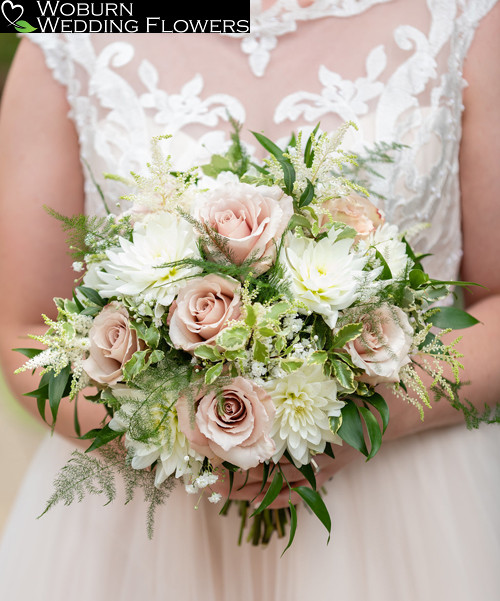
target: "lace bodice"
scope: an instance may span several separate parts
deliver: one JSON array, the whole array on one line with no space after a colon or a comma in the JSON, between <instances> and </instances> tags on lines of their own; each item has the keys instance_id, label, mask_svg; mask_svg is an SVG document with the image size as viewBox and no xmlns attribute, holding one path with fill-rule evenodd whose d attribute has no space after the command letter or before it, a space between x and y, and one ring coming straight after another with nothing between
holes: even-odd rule
<instances>
[{"instance_id":1,"label":"lace bodice","mask_svg":"<svg viewBox=\"0 0 500 601\"><path fill-rule=\"evenodd\" d=\"M396 162L384 168L384 178L373 182L373 187L387 200L379 202L388 220L405 229L423 221L433 225L420 233L415 245L433 254L427 265L431 273L449 280L457 275L461 252L458 165L463 91L462 65L479 20L490 10L496 0L287 0L253 0L251 34L98 34L29 34L29 38L41 47L56 79L66 87L72 116L78 131L82 159L89 164L108 199L117 198L125 192L121 184L101 178L104 171L125 176L132 170L139 172L148 159L152 135L173 134L170 151L181 169L228 145L228 114L243 123L243 137L252 152L258 153L249 130L263 131L273 139L287 140L293 130L312 129L319 121L323 130L332 130L349 118L358 124L360 131L346 142L350 150L359 150L378 141L406 143L408 147L397 155ZM86 211L96 213L102 212L100 197L86 170Z\"/></svg>"}]
</instances>

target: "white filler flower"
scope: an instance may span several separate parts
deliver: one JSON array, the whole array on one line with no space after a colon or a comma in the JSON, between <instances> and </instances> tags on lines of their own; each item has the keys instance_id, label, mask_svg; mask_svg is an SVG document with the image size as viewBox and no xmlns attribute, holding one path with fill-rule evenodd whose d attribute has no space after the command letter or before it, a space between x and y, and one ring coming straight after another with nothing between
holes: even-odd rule
<instances>
[{"instance_id":1,"label":"white filler flower","mask_svg":"<svg viewBox=\"0 0 500 601\"><path fill-rule=\"evenodd\" d=\"M103 283L97 287L101 295L106 297L119 296L133 296L140 295L147 301L154 300L165 307L171 304L181 286L186 283L181 279L198 272L198 268L173 266L165 267L160 266L187 258L198 258L199 254L192 226L176 216L165 212L151 217L144 223L137 223L134 229L133 242L120 237L120 248L107 250L108 260L103 263L106 272L100 271L98 274Z\"/></svg>"},{"instance_id":2,"label":"white filler flower","mask_svg":"<svg viewBox=\"0 0 500 601\"><path fill-rule=\"evenodd\" d=\"M353 240L345 238L337 241L339 231L330 230L329 235L318 242L307 238L298 238L292 235L288 236L284 260L294 296L310 310L322 315L329 326L333 329L337 320L339 310L347 308L352 305L358 297L360 285L370 275L362 271L368 259L351 251Z\"/></svg>"},{"instance_id":3,"label":"white filler flower","mask_svg":"<svg viewBox=\"0 0 500 601\"><path fill-rule=\"evenodd\" d=\"M301 368L279 379L268 381L265 387L271 397L276 408L276 413L271 435L275 442L277 450L272 461L278 461L287 449L297 467L309 463L311 454L323 452L327 442L341 444L341 439L330 431L329 416L340 416L341 410L345 403L337 399L337 387L335 381L326 377L321 366L317 365L309 365Z\"/></svg>"}]
</instances>

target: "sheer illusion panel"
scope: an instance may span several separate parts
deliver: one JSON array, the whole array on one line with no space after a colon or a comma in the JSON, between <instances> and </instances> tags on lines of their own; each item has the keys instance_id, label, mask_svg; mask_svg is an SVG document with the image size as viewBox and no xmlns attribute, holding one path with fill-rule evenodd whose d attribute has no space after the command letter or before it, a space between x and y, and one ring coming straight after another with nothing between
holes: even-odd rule
<instances>
[{"instance_id":1,"label":"sheer illusion panel","mask_svg":"<svg viewBox=\"0 0 500 601\"><path fill-rule=\"evenodd\" d=\"M253 3L253 33L247 36L203 34L93 35L30 35L44 49L57 78L66 85L80 137L81 151L110 202L125 192L123 185L103 180L102 173L109 172L127 176L131 170L141 172L149 158L151 136L170 133L173 137L165 146L179 169L207 160L211 153L223 151L229 145L229 114L243 124L242 136L252 154L263 155L250 130L260 131L285 145L292 131L311 131L319 121L323 131L331 131L347 120L353 120L360 128L346 137L345 149L359 152L377 142L408 144L395 163L381 167L384 178L375 178L369 185L384 198L373 198L385 212L388 220L406 229L423 222L433 223L413 241L417 248L433 253L427 265L432 275L450 279L456 276L461 254L458 172L458 155L463 84L461 68L475 25L493 2L413 2L378 0L317 1L305 7L291 0L274 2L267 10ZM100 213L103 209L96 187L87 174L87 212Z\"/></svg>"}]
</instances>

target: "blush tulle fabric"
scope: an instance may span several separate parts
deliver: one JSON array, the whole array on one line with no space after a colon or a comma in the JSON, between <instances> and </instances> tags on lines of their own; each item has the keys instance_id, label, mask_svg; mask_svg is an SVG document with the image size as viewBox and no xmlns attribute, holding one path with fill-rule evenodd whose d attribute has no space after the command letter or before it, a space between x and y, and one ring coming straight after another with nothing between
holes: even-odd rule
<instances>
[{"instance_id":1,"label":"blush tulle fabric","mask_svg":"<svg viewBox=\"0 0 500 601\"><path fill-rule=\"evenodd\" d=\"M433 225L416 236L417 248L434 254L427 260L430 273L447 280L457 276L461 255L460 212L458 177L463 63L477 28L496 2L492 0L317 0L311 3L281 0L264 5L252 1L253 33L246 36L198 35L85 35L31 34L29 39L40 46L55 80L64 85L79 137L81 154L97 176L105 171L126 176L130 170L140 170L149 157L151 135L171 133L170 149L181 169L227 147L229 113L243 123L242 136L250 152L258 152L249 130L262 131L271 138L285 140L292 130L311 130L319 120L324 130L332 130L348 118L358 123L359 132L347 141L355 151L379 141L408 143L374 184L387 219L406 229L425 221ZM195 511L194 500L178 487L159 511L153 541L146 539L145 508L140 495L126 507L118 500L105 508L97 497L69 507L59 506L36 520L52 490L52 480L74 448L58 436L44 440L27 475L0 546L0 598L12 601L74 601L114 599L121 601L265 601L314 599L348 601L495 601L498 597L498 568L500 557L500 480L497 474L500 455L500 436L493 426L470 432L456 425L385 444L377 456L366 465L360 457L328 481L326 500L333 520L333 536L327 547L324 527L303 507L299 507L299 526L293 547L280 559L286 541L274 539L266 549L236 544L239 522L235 513L219 518L218 508L203 502ZM87 175L86 211L93 214L102 211L98 193ZM125 193L115 181L100 181L108 200Z\"/></svg>"}]
</instances>

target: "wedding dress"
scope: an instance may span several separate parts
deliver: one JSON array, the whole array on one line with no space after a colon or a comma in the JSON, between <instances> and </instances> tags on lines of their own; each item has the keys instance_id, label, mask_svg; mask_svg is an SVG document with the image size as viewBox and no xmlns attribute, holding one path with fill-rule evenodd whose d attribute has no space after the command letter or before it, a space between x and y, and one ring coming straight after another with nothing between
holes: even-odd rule
<instances>
[{"instance_id":1,"label":"wedding dress","mask_svg":"<svg viewBox=\"0 0 500 601\"><path fill-rule=\"evenodd\" d=\"M345 120L354 120L360 129L345 142L354 151L381 141L408 144L372 185L385 200L377 200L388 219L405 229L426 221L433 225L417 234L417 247L433 254L426 264L432 274L448 280L457 277L461 254L458 159L464 81L460 70L476 29L494 4L494 0L318 0L306 7L293 0L279 0L266 9L252 3L252 33L245 35L196 34L140 35L35 34L28 37L42 49L55 79L65 85L83 156L110 201L126 192L121 184L101 178L103 171L124 175L142 169L149 156L151 135L171 133L170 149L180 169L228 146L229 114L243 124L242 136L251 151L261 156L249 129L285 141L293 130L310 130L320 121L322 130L333 130ZM333 539L327 547L324 527L303 507L299 507L299 526L293 547L280 559L285 542L275 538L266 549L236 544L239 521L235 511L222 519L217 508L204 502L195 511L193 499L178 487L159 511L153 541L146 538L144 501L139 496L125 507L118 500L103 508L101 498L89 498L68 508L59 505L39 520L35 520L51 492L53 478L74 447L60 437L47 438L34 459L9 522L0 552L0 598L11 601L157 600L222 601L334 599L341 601L461 601L498 599L498 562L500 558L500 482L494 475L500 453L499 434L493 426L471 432L454 425L386 444L367 465L361 457L328 481L325 499L333 519ZM88 213L102 213L101 201L87 171L85 187Z\"/></svg>"}]
</instances>

